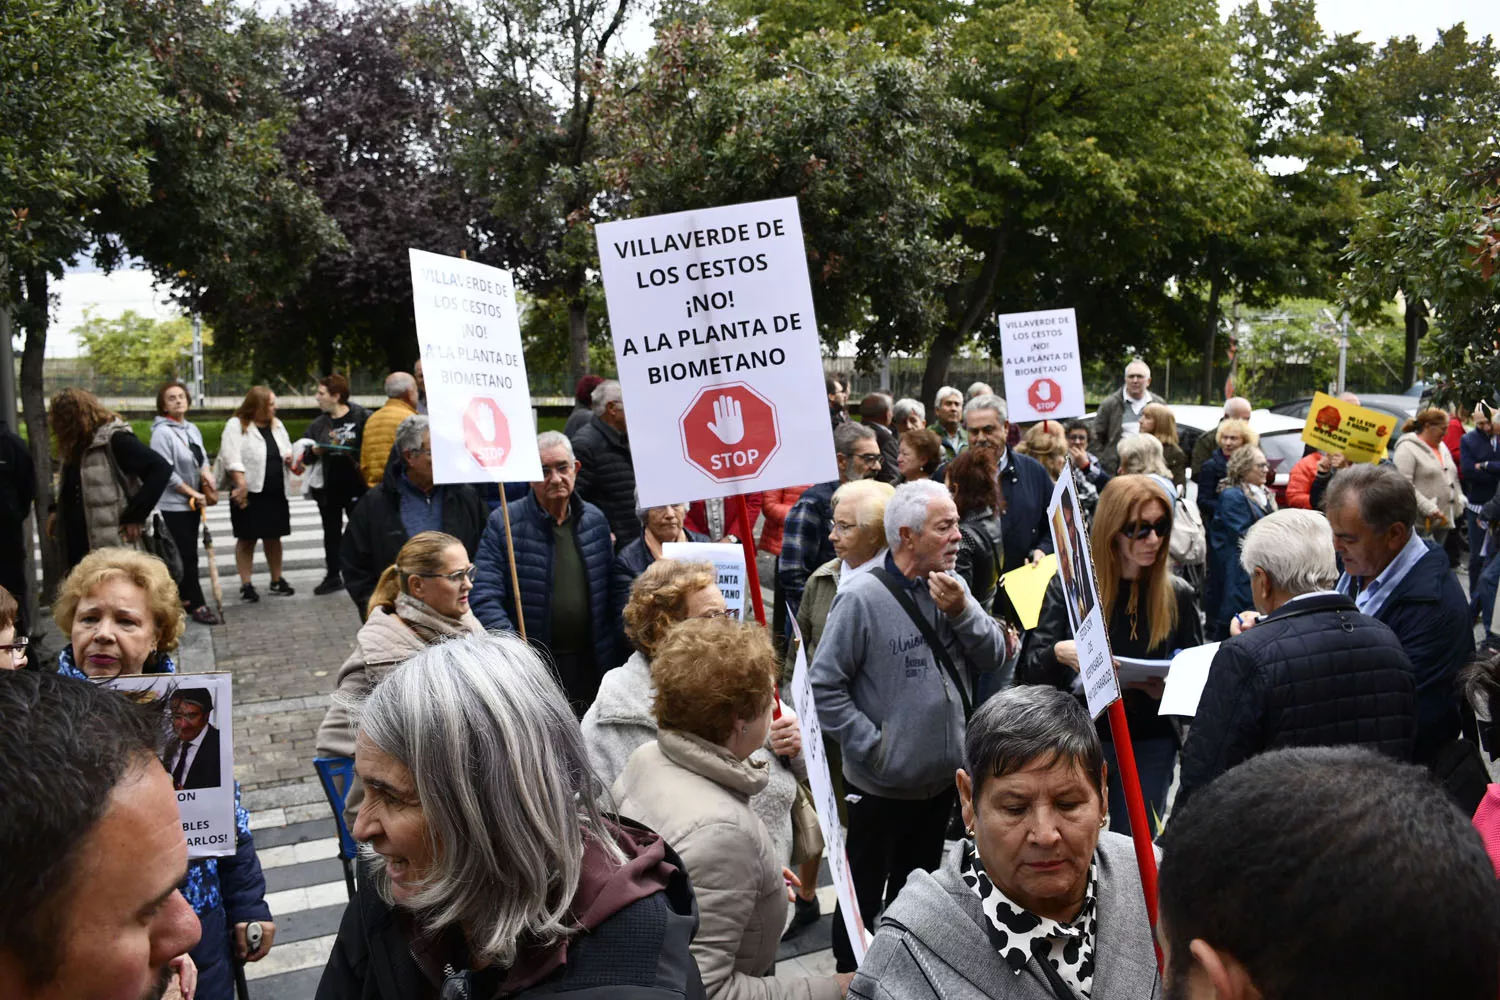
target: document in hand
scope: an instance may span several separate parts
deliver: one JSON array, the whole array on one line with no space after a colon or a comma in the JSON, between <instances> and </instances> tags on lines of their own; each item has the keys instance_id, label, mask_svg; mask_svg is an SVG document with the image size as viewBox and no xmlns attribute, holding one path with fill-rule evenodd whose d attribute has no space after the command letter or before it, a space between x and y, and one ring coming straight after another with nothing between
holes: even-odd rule
<instances>
[{"instance_id":1,"label":"document in hand","mask_svg":"<svg viewBox=\"0 0 1500 1000\"><path fill-rule=\"evenodd\" d=\"M1158 711L1158 715L1194 716L1208 678L1211 665L1221 643L1215 642L1185 649L1177 653L1170 662L1171 670L1166 674L1165 691Z\"/></svg>"},{"instance_id":2,"label":"document in hand","mask_svg":"<svg viewBox=\"0 0 1500 1000\"><path fill-rule=\"evenodd\" d=\"M1028 564L1004 574L1000 580L1017 612L1022 628L1029 631L1036 628L1048 585L1057 572L1057 556L1048 554L1035 564Z\"/></svg>"}]
</instances>

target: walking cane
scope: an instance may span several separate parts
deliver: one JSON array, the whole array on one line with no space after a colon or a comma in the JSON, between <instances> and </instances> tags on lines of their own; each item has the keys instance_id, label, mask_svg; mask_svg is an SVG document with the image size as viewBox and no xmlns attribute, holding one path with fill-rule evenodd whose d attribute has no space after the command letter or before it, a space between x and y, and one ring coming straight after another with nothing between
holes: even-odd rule
<instances>
[{"instance_id":1,"label":"walking cane","mask_svg":"<svg viewBox=\"0 0 1500 1000\"><path fill-rule=\"evenodd\" d=\"M247 981L244 969L245 961L236 955L231 955L234 971L236 993L238 1000L250 1000ZM246 927L247 952L252 953L258 950L262 941L263 931L260 922L252 922Z\"/></svg>"},{"instance_id":2,"label":"walking cane","mask_svg":"<svg viewBox=\"0 0 1500 1000\"><path fill-rule=\"evenodd\" d=\"M206 507L194 499L190 504L198 510L202 524L202 543L206 552L211 585L211 590L219 620L224 622L224 616L222 588L217 568L212 535L206 517Z\"/></svg>"}]
</instances>

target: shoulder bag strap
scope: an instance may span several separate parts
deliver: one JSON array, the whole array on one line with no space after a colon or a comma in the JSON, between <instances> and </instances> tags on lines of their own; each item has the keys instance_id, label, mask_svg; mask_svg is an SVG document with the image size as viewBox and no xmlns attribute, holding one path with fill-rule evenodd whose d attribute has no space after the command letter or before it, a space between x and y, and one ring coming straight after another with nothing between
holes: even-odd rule
<instances>
[{"instance_id":1,"label":"shoulder bag strap","mask_svg":"<svg viewBox=\"0 0 1500 1000\"><path fill-rule=\"evenodd\" d=\"M965 720L972 715L973 705L965 683L938 636L934 627L925 617L907 589L884 568L876 568L871 574L879 579L901 606L920 631L937 661L959 693Z\"/></svg>"}]
</instances>

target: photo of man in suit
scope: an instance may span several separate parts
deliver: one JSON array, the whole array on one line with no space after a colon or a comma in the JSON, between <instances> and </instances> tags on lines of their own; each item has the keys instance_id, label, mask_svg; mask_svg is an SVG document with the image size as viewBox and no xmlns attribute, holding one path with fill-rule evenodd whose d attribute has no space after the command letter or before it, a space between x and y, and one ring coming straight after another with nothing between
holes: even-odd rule
<instances>
[{"instance_id":1,"label":"photo of man in suit","mask_svg":"<svg viewBox=\"0 0 1500 1000\"><path fill-rule=\"evenodd\" d=\"M221 784L220 761L220 735L217 728L209 724L213 703L211 692L204 688L185 688L173 692L169 700L170 720L175 737L163 761L177 790L214 788Z\"/></svg>"},{"instance_id":2,"label":"photo of man in suit","mask_svg":"<svg viewBox=\"0 0 1500 1000\"><path fill-rule=\"evenodd\" d=\"M1080 622L1091 612L1095 604L1089 555L1085 550L1086 545L1075 519L1075 511L1070 494L1066 492L1061 511L1065 520L1068 547L1073 554L1072 564L1073 576L1071 583L1078 605L1078 618Z\"/></svg>"}]
</instances>

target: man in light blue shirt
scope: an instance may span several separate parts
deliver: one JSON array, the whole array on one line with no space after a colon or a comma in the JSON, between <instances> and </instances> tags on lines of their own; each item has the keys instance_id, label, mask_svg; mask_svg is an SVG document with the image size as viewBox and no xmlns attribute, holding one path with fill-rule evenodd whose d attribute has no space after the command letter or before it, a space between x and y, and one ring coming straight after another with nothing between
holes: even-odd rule
<instances>
[{"instance_id":1,"label":"man in light blue shirt","mask_svg":"<svg viewBox=\"0 0 1500 1000\"><path fill-rule=\"evenodd\" d=\"M1418 728L1415 749L1416 761L1425 762L1444 743L1459 735L1459 716L1455 677L1474 654L1473 629L1466 598L1443 549L1419 537L1415 530L1418 514L1416 495L1411 483L1392 466L1357 465L1342 470L1329 486L1324 506L1344 568L1337 590L1354 598L1358 609L1393 629L1414 668L1417 684Z\"/></svg>"}]
</instances>

